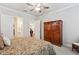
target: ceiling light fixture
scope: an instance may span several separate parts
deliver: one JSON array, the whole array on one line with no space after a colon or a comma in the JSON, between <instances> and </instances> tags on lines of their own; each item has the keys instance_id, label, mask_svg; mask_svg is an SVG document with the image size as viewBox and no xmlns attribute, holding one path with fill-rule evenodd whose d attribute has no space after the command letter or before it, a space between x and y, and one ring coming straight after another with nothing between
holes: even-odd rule
<instances>
[{"instance_id":1,"label":"ceiling light fixture","mask_svg":"<svg viewBox=\"0 0 79 59\"><path fill-rule=\"evenodd\" d=\"M36 11L40 11L41 9L38 7L35 8Z\"/></svg>"},{"instance_id":2,"label":"ceiling light fixture","mask_svg":"<svg viewBox=\"0 0 79 59\"><path fill-rule=\"evenodd\" d=\"M34 4L30 3L26 3L26 5L27 5L29 10L32 11L36 11L40 13L45 11L44 10L46 11L51 7L41 3L32 3ZM27 11L28 13L28 10L24 10Z\"/></svg>"},{"instance_id":3,"label":"ceiling light fixture","mask_svg":"<svg viewBox=\"0 0 79 59\"><path fill-rule=\"evenodd\" d=\"M41 10L40 6L40 2L39 5L38 3L35 9L36 11L40 11Z\"/></svg>"}]
</instances>

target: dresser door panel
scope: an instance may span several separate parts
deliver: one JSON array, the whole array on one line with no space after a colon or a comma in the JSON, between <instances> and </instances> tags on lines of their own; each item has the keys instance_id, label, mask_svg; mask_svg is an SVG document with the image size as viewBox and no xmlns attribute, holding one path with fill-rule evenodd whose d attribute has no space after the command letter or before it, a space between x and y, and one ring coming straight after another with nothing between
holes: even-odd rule
<instances>
[{"instance_id":1,"label":"dresser door panel","mask_svg":"<svg viewBox=\"0 0 79 59\"><path fill-rule=\"evenodd\" d=\"M61 24L62 26L62 21L53 21L49 22L45 22L44 25L44 39L47 41L51 42L51 43L56 45L61 46L62 42L62 28Z\"/></svg>"}]
</instances>

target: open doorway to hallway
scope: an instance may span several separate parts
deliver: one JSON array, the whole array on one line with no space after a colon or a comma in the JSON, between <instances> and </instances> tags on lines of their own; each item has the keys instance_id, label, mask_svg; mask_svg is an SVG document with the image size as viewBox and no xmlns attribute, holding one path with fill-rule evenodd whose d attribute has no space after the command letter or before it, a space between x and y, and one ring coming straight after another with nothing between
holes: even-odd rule
<instances>
[{"instance_id":1,"label":"open doorway to hallway","mask_svg":"<svg viewBox=\"0 0 79 59\"><path fill-rule=\"evenodd\" d=\"M22 37L23 33L23 21L22 17L14 17L13 28L13 36L16 37Z\"/></svg>"}]
</instances>

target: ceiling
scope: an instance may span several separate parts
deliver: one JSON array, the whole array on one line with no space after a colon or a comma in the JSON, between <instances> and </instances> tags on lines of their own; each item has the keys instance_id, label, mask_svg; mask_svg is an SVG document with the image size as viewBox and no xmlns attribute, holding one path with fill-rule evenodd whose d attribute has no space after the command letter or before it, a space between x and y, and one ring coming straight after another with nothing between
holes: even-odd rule
<instances>
[{"instance_id":1,"label":"ceiling","mask_svg":"<svg viewBox=\"0 0 79 59\"><path fill-rule=\"evenodd\" d=\"M43 5L43 6L46 6L49 7L48 9L42 9L42 12L38 12L38 11L32 10L35 7L27 5L27 3L0 3L0 5L5 7L10 8L15 10L21 11L21 12L28 13L33 15L38 16L46 13L51 11L56 11L56 10L59 10L61 9L69 6L72 5L72 3L40 3L41 4L41 6ZM36 3L29 3L33 5L35 5ZM31 11L32 10L32 11Z\"/></svg>"}]
</instances>

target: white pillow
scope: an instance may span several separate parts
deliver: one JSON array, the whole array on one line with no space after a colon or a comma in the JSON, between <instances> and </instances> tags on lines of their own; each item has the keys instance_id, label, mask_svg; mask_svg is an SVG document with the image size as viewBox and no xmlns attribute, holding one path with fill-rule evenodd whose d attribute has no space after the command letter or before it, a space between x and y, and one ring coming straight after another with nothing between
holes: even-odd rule
<instances>
[{"instance_id":1,"label":"white pillow","mask_svg":"<svg viewBox=\"0 0 79 59\"><path fill-rule=\"evenodd\" d=\"M5 45L10 46L11 44L11 42L9 38L7 37L3 37L4 43Z\"/></svg>"}]
</instances>

